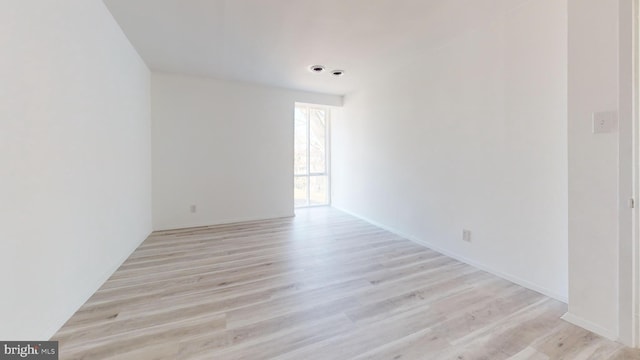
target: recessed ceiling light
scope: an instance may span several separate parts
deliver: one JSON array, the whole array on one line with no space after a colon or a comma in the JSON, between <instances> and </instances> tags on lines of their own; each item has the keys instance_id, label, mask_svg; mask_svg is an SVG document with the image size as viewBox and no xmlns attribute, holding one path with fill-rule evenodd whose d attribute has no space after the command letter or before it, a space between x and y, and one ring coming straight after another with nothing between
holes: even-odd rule
<instances>
[{"instance_id":1,"label":"recessed ceiling light","mask_svg":"<svg viewBox=\"0 0 640 360\"><path fill-rule=\"evenodd\" d=\"M337 77L343 76L345 72L343 71L345 70L334 70L332 71L332 75L333 75Z\"/></svg>"},{"instance_id":2,"label":"recessed ceiling light","mask_svg":"<svg viewBox=\"0 0 640 360\"><path fill-rule=\"evenodd\" d=\"M325 67L321 65L312 65L311 67L310 65L310 70L315 73L323 73L321 72L325 71Z\"/></svg>"}]
</instances>

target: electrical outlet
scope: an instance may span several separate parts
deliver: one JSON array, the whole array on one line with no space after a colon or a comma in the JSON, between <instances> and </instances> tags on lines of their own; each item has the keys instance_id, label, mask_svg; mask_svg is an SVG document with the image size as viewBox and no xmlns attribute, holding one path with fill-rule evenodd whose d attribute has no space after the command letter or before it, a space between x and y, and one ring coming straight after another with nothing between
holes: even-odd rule
<instances>
[{"instance_id":1,"label":"electrical outlet","mask_svg":"<svg viewBox=\"0 0 640 360\"><path fill-rule=\"evenodd\" d=\"M197 212L197 208L196 205L191 205L190 207L190 211L191 213L195 213Z\"/></svg>"},{"instance_id":2,"label":"electrical outlet","mask_svg":"<svg viewBox=\"0 0 640 360\"><path fill-rule=\"evenodd\" d=\"M472 231L463 229L462 236L462 240L467 242L471 242L471 232Z\"/></svg>"}]
</instances>

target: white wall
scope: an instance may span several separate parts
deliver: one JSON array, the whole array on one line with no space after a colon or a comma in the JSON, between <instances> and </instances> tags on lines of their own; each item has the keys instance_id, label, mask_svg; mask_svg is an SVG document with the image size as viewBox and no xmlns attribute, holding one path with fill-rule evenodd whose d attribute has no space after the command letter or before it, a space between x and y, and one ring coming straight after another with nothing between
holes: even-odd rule
<instances>
[{"instance_id":1,"label":"white wall","mask_svg":"<svg viewBox=\"0 0 640 360\"><path fill-rule=\"evenodd\" d=\"M153 205L154 228L158 230L288 216L293 216L293 111L295 102L305 102L329 105L341 105L342 97L307 93L227 81L153 73L152 80ZM196 205L196 213L191 213L190 205Z\"/></svg>"},{"instance_id":2,"label":"white wall","mask_svg":"<svg viewBox=\"0 0 640 360\"><path fill-rule=\"evenodd\" d=\"M3 1L0 20L0 166L0 272L2 279L0 294L0 340L48 339L94 292L151 231L150 107L149 72L100 0Z\"/></svg>"},{"instance_id":3,"label":"white wall","mask_svg":"<svg viewBox=\"0 0 640 360\"><path fill-rule=\"evenodd\" d=\"M485 26L451 41L427 56L358 92L345 96L343 120L333 122L333 200L335 206L413 238L443 252L562 300L567 298L567 107L567 2L557 0L537 0L517 8ZM462 242L462 228L472 230L472 243Z\"/></svg>"},{"instance_id":4,"label":"white wall","mask_svg":"<svg viewBox=\"0 0 640 360\"><path fill-rule=\"evenodd\" d=\"M566 319L611 338L616 338L618 330L618 133L592 135L592 112L618 110L618 2L597 0L569 0L569 96L568 100L569 128L569 285L569 312Z\"/></svg>"}]
</instances>

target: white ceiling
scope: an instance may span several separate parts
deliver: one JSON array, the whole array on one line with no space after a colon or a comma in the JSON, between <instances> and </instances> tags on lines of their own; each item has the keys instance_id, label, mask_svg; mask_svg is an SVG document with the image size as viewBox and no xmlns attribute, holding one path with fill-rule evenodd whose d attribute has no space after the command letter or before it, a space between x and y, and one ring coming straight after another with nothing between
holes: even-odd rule
<instances>
[{"instance_id":1,"label":"white ceiling","mask_svg":"<svg viewBox=\"0 0 640 360\"><path fill-rule=\"evenodd\" d=\"M226 0L104 0L110 10L142 57L153 70L251 82L303 90L333 94L346 94L388 72L420 58L431 48L504 14L508 10L527 0ZM307 67L316 64L326 65L328 70L343 69L347 73L339 79L325 74L312 74Z\"/></svg>"}]
</instances>

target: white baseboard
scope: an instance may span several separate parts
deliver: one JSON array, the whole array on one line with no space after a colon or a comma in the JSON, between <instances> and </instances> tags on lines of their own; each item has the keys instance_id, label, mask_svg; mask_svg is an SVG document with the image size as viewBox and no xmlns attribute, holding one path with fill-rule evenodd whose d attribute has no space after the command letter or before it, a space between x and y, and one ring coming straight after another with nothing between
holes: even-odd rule
<instances>
[{"instance_id":1,"label":"white baseboard","mask_svg":"<svg viewBox=\"0 0 640 360\"><path fill-rule=\"evenodd\" d=\"M561 318L566 321L570 323L583 328L606 338L613 341L617 341L619 337L615 333L609 330L591 322L573 314L567 311Z\"/></svg>"},{"instance_id":2,"label":"white baseboard","mask_svg":"<svg viewBox=\"0 0 640 360\"><path fill-rule=\"evenodd\" d=\"M82 297L66 309L66 312L62 313L56 322L48 326L48 328L44 330L44 335L37 338L44 339L51 339L63 326L95 293L120 267L143 242L150 236L152 232L148 232L146 236L140 238L121 254L119 258L115 260L112 264L103 271L99 277L86 279L86 281L82 287L82 289L87 289Z\"/></svg>"},{"instance_id":3,"label":"white baseboard","mask_svg":"<svg viewBox=\"0 0 640 360\"><path fill-rule=\"evenodd\" d=\"M547 288L520 278L516 276L494 269L489 266L470 259L444 248L434 245L427 241L417 238L417 237L379 223L368 218L339 207L334 208L383 229L414 242L440 253L447 256L477 268L514 283L562 302L566 304L568 300L567 296L559 294Z\"/></svg>"}]
</instances>

